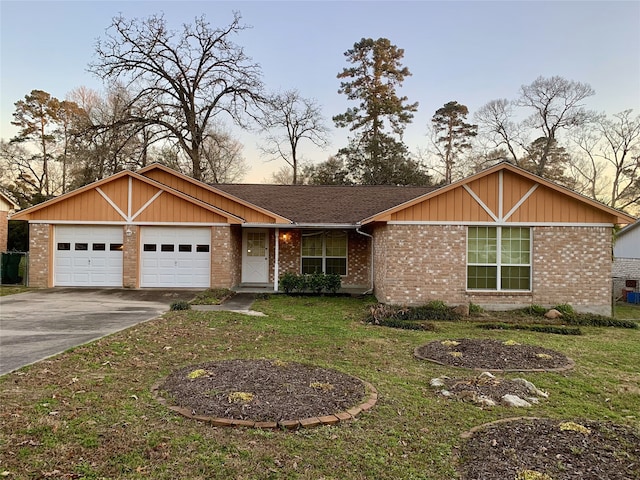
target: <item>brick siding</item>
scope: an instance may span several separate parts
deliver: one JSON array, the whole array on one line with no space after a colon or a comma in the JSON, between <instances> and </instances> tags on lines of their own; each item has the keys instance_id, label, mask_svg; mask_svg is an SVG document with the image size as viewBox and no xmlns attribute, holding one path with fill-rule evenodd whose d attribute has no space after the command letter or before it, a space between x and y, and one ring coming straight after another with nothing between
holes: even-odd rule
<instances>
[{"instance_id":1,"label":"brick siding","mask_svg":"<svg viewBox=\"0 0 640 480\"><path fill-rule=\"evenodd\" d=\"M8 212L6 211L0 210L0 252L7 252L8 234Z\"/></svg>"},{"instance_id":2,"label":"brick siding","mask_svg":"<svg viewBox=\"0 0 640 480\"><path fill-rule=\"evenodd\" d=\"M636 292L640 286L640 258L615 258L613 264L613 268L612 270L614 294L616 298L620 298L624 300L623 296L625 292L626 284L627 280L636 280Z\"/></svg>"},{"instance_id":3,"label":"brick siding","mask_svg":"<svg viewBox=\"0 0 640 480\"><path fill-rule=\"evenodd\" d=\"M351 287L368 288L370 284L370 243L368 238L353 231L349 231L347 239L347 275L342 278L342 287ZM287 230L281 229L279 233L280 237L279 250L279 275L289 272L297 274L301 273L301 230ZM273 281L275 254L273 234L270 243L270 281ZM285 240L283 235L287 236Z\"/></svg>"},{"instance_id":4,"label":"brick siding","mask_svg":"<svg viewBox=\"0 0 640 480\"><path fill-rule=\"evenodd\" d=\"M45 288L53 286L49 284L50 272L50 240L52 233L52 226L48 224L29 224L29 272L28 285L32 287Z\"/></svg>"},{"instance_id":5,"label":"brick siding","mask_svg":"<svg viewBox=\"0 0 640 480\"><path fill-rule=\"evenodd\" d=\"M490 309L505 309L516 308L534 303L546 306L568 303L578 310L604 314L611 314L611 229L603 227L533 227L532 291L520 293L482 292L466 292L466 227L446 225L382 225L375 229L375 293L379 301L392 304L417 305L433 300L441 300L452 305L472 302Z\"/></svg>"},{"instance_id":6,"label":"brick siding","mask_svg":"<svg viewBox=\"0 0 640 480\"><path fill-rule=\"evenodd\" d=\"M139 227L135 225L123 227L123 288L139 288L139 267L140 265L138 256L139 254ZM131 235L127 235L127 230L131 231Z\"/></svg>"}]
</instances>

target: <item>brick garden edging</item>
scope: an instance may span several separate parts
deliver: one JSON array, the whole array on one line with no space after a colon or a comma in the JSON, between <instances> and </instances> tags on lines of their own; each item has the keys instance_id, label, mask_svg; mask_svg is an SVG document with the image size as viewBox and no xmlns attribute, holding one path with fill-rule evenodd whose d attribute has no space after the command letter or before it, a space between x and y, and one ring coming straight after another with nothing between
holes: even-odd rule
<instances>
[{"instance_id":1,"label":"brick garden edging","mask_svg":"<svg viewBox=\"0 0 640 480\"><path fill-rule=\"evenodd\" d=\"M257 421L194 415L190 409L182 407L169 405L165 398L159 394L159 388L163 381L158 382L152 386L151 391L154 397L160 404L173 411L188 418L212 424L213 426L226 427L240 427L268 429L296 430L300 428L312 428L324 425L333 425L354 419L361 412L370 410L377 402L378 395L377 391L373 385L367 382L360 380L364 385L369 398L364 402L345 411L329 415L299 419L283 420L278 422L270 421Z\"/></svg>"}]
</instances>

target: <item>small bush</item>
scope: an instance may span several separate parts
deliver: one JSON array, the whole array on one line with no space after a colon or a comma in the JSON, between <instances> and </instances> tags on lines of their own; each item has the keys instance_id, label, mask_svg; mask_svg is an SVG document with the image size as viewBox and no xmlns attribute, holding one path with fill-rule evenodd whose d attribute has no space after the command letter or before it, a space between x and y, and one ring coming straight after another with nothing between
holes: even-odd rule
<instances>
[{"instance_id":1,"label":"small bush","mask_svg":"<svg viewBox=\"0 0 640 480\"><path fill-rule=\"evenodd\" d=\"M561 313L565 318L568 317L573 317L577 314L576 313L575 309L569 304L561 304L554 307L553 308Z\"/></svg>"},{"instance_id":2,"label":"small bush","mask_svg":"<svg viewBox=\"0 0 640 480\"><path fill-rule=\"evenodd\" d=\"M565 322L572 325L600 327L613 327L635 329L639 329L638 323L630 320L624 320L593 314L579 314L572 317L565 318Z\"/></svg>"},{"instance_id":3,"label":"small bush","mask_svg":"<svg viewBox=\"0 0 640 480\"><path fill-rule=\"evenodd\" d=\"M576 327L572 327L549 325L512 324L506 323L488 323L484 324L481 324L476 327L488 330L521 330L564 335L583 335L580 329Z\"/></svg>"},{"instance_id":4,"label":"small bush","mask_svg":"<svg viewBox=\"0 0 640 480\"><path fill-rule=\"evenodd\" d=\"M528 307L527 307L522 310L525 314L538 316L542 316L546 313L547 309L545 307L535 304L533 304Z\"/></svg>"},{"instance_id":5,"label":"small bush","mask_svg":"<svg viewBox=\"0 0 640 480\"><path fill-rule=\"evenodd\" d=\"M175 301L171 303L170 308L171 311L184 310L189 310L191 309L191 305L186 301L182 300L178 301Z\"/></svg>"},{"instance_id":6,"label":"small bush","mask_svg":"<svg viewBox=\"0 0 640 480\"><path fill-rule=\"evenodd\" d=\"M288 271L280 277L279 284L286 294L297 293L312 293L316 294L327 293L335 294L341 287L341 277L337 274L328 274L318 273L297 275Z\"/></svg>"},{"instance_id":7,"label":"small bush","mask_svg":"<svg viewBox=\"0 0 640 480\"><path fill-rule=\"evenodd\" d=\"M418 321L411 321L392 319L384 319L378 325L394 328L404 329L411 330L432 331L436 331L436 325L430 322Z\"/></svg>"},{"instance_id":8,"label":"small bush","mask_svg":"<svg viewBox=\"0 0 640 480\"><path fill-rule=\"evenodd\" d=\"M470 302L469 307L469 314L472 315L479 315L485 312L485 310L480 306L476 304Z\"/></svg>"},{"instance_id":9,"label":"small bush","mask_svg":"<svg viewBox=\"0 0 640 480\"><path fill-rule=\"evenodd\" d=\"M410 322L430 320L447 321L456 321L460 319L460 315L455 312L443 302L435 301L422 306L412 307L402 307L383 304L378 304L370 307L370 312L366 319L367 323L382 324L387 324L391 320L395 321Z\"/></svg>"}]
</instances>

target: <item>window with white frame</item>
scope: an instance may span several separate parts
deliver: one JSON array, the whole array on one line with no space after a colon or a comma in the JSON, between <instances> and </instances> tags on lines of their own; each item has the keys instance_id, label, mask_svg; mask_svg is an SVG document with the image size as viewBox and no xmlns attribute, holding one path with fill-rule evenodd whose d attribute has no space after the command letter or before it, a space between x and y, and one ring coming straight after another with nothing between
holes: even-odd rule
<instances>
[{"instance_id":1,"label":"window with white frame","mask_svg":"<svg viewBox=\"0 0 640 480\"><path fill-rule=\"evenodd\" d=\"M302 266L301 271L304 274L320 273L335 274L345 276L347 272L347 233L342 231L315 231L302 234L301 262Z\"/></svg>"},{"instance_id":2,"label":"window with white frame","mask_svg":"<svg viewBox=\"0 0 640 480\"><path fill-rule=\"evenodd\" d=\"M522 290L529 291L531 287L531 229L527 227L511 227L469 226L467 240L467 289L472 290Z\"/></svg>"}]
</instances>

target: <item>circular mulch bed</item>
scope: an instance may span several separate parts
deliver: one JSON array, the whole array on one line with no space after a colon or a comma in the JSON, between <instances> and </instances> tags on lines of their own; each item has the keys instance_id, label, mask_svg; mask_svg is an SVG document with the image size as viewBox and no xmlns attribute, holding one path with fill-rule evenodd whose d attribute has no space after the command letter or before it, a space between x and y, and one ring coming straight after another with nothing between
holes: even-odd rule
<instances>
[{"instance_id":1,"label":"circular mulch bed","mask_svg":"<svg viewBox=\"0 0 640 480\"><path fill-rule=\"evenodd\" d=\"M377 399L377 394L371 385L359 379L337 371L297 363L274 360L245 360L237 359L194 365L177 370L154 388L157 398L174 410L187 416L202 420L211 420L220 425L233 425L295 428L299 426L315 426L319 424L331 424L352 418L361 411L371 408Z\"/></svg>"},{"instance_id":2,"label":"circular mulch bed","mask_svg":"<svg viewBox=\"0 0 640 480\"><path fill-rule=\"evenodd\" d=\"M628 427L613 424L586 421L576 422L566 422L548 419L527 419L523 418L496 422L478 427L462 436L466 439L460 450L458 468L462 480L501 480L508 479L567 480L623 480L640 479L640 432L632 430Z\"/></svg>"},{"instance_id":3,"label":"circular mulch bed","mask_svg":"<svg viewBox=\"0 0 640 480\"><path fill-rule=\"evenodd\" d=\"M561 353L541 347L487 339L464 339L434 341L416 348L414 353L417 358L434 362L443 365L490 371L553 371L566 370L573 367L573 361Z\"/></svg>"}]
</instances>

